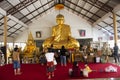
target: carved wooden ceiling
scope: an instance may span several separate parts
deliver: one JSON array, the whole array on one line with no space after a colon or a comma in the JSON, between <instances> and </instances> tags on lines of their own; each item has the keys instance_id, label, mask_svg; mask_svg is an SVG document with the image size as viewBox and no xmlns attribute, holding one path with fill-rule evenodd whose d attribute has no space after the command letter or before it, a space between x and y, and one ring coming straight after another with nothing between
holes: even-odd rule
<instances>
[{"instance_id":1,"label":"carved wooden ceiling","mask_svg":"<svg viewBox=\"0 0 120 80\"><path fill-rule=\"evenodd\" d=\"M114 34L113 25L113 19L112 15L109 15L107 18L103 19L102 19L105 15L113 12L114 9L115 11L116 6L119 6L120 4L120 0L0 0L0 36L4 35L3 34L4 18L4 17L6 14L8 18L7 22L8 27L7 32L8 30L8 37L14 37L18 35L19 33L28 28L27 25L28 25L33 22L31 21L38 16L46 15L46 13L50 12L51 8L52 10L56 4L60 3L64 5L66 10L67 10L79 16L80 16L91 23L92 24L99 30L103 31L104 33L108 33L113 35ZM120 35L120 10L116 11L117 19L118 31L118 35ZM99 21L100 20L102 21Z\"/></svg>"}]
</instances>

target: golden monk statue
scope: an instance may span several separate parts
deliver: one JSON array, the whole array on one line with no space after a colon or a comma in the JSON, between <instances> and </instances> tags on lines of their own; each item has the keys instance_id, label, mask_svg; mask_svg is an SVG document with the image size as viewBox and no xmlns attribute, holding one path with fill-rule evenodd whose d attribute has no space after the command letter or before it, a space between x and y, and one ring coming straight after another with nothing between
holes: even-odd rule
<instances>
[{"instance_id":1,"label":"golden monk statue","mask_svg":"<svg viewBox=\"0 0 120 80\"><path fill-rule=\"evenodd\" d=\"M35 43L31 32L30 33L28 36L28 39L25 47L23 53L25 58L26 57L33 57L33 55L37 48Z\"/></svg>"},{"instance_id":2,"label":"golden monk statue","mask_svg":"<svg viewBox=\"0 0 120 80\"><path fill-rule=\"evenodd\" d=\"M71 49L75 48L79 48L79 42L75 39L72 37L71 38L71 33L70 26L65 24L64 23L64 16L60 14L56 16L56 19L57 25L53 26L52 29L52 36L46 39L43 43L43 48L47 48L51 46L52 43L53 47L53 48L58 49L62 48L60 47L64 45L66 49L70 49L73 48Z\"/></svg>"}]
</instances>

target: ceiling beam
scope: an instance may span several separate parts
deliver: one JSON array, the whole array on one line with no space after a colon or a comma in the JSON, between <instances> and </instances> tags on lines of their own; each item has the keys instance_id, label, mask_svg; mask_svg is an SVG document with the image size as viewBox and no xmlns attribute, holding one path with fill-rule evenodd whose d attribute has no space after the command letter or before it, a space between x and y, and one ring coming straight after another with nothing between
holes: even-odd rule
<instances>
[{"instance_id":1,"label":"ceiling beam","mask_svg":"<svg viewBox=\"0 0 120 80\"><path fill-rule=\"evenodd\" d=\"M39 0L24 0L18 4L7 11L8 16L10 13L12 15L21 10L25 8L23 7L26 7L30 5L32 4L30 3L33 3Z\"/></svg>"},{"instance_id":2,"label":"ceiling beam","mask_svg":"<svg viewBox=\"0 0 120 80\"><path fill-rule=\"evenodd\" d=\"M77 6L80 0L77 0L76 3ZM76 9L76 6L73 8Z\"/></svg>"},{"instance_id":3,"label":"ceiling beam","mask_svg":"<svg viewBox=\"0 0 120 80\"><path fill-rule=\"evenodd\" d=\"M16 22L17 23L18 23L26 28L28 28L28 26L21 21L14 17L15 16L9 15L7 17Z\"/></svg>"},{"instance_id":4,"label":"ceiling beam","mask_svg":"<svg viewBox=\"0 0 120 80\"><path fill-rule=\"evenodd\" d=\"M7 32L12 33L12 32L7 29ZM0 33L0 35L1 35L5 34L3 33L4 32ZM3 29L0 30L5 31ZM7 26L10 27L11 29L11 26ZM18 35L17 33L16 35ZM8 37L8 36L7 35L7 37Z\"/></svg>"},{"instance_id":5,"label":"ceiling beam","mask_svg":"<svg viewBox=\"0 0 120 80\"><path fill-rule=\"evenodd\" d=\"M42 0L39 0L41 5L43 5L41 1ZM43 8L42 6L43 10L45 10L44 6ZM47 1L47 3L48 3L48 2ZM46 3L46 5L47 5L47 4Z\"/></svg>"},{"instance_id":6,"label":"ceiling beam","mask_svg":"<svg viewBox=\"0 0 120 80\"><path fill-rule=\"evenodd\" d=\"M83 0L86 2L92 5L93 5L98 8L106 12L110 12L114 9L113 8L107 5L106 5L100 1L98 0ZM95 4L97 5L94 5Z\"/></svg>"},{"instance_id":7,"label":"ceiling beam","mask_svg":"<svg viewBox=\"0 0 120 80\"><path fill-rule=\"evenodd\" d=\"M14 33L16 32L22 28L24 26L21 26L21 27L17 29L13 32L10 32L12 33L8 35L9 38L12 34L16 34Z\"/></svg>"},{"instance_id":8,"label":"ceiling beam","mask_svg":"<svg viewBox=\"0 0 120 80\"><path fill-rule=\"evenodd\" d=\"M8 15L5 13L8 13L4 10L0 8L0 13L4 16L6 16L6 14L9 19L8 22L10 19L19 24L23 26L21 27L25 26L23 27L28 28L28 26L13 16L12 15ZM0 34L0 35L4 35L2 34L4 33ZM8 38L10 36L9 34ZM4 24L3 22L2 25ZM10 33L11 33L11 32L10 31Z\"/></svg>"},{"instance_id":9,"label":"ceiling beam","mask_svg":"<svg viewBox=\"0 0 120 80\"><path fill-rule=\"evenodd\" d=\"M101 17L93 13L88 10L87 10L80 6L75 4L75 3L72 2L68 0L65 1L68 2L76 6L81 9L85 10L85 11L90 13L94 15L99 18L101 18ZM74 9L73 8L73 10L74 10Z\"/></svg>"},{"instance_id":10,"label":"ceiling beam","mask_svg":"<svg viewBox=\"0 0 120 80\"><path fill-rule=\"evenodd\" d=\"M91 8L90 6L89 11L93 8L94 5L91 5ZM86 15L90 12L86 12L85 15ZM87 4L88 4L88 3L87 2ZM93 15L94 15L94 14L93 13Z\"/></svg>"},{"instance_id":11,"label":"ceiling beam","mask_svg":"<svg viewBox=\"0 0 120 80\"><path fill-rule=\"evenodd\" d=\"M97 21L93 23L93 26L95 26L102 21L108 17L112 15L112 13L110 12L106 14L101 18L97 20Z\"/></svg>"},{"instance_id":12,"label":"ceiling beam","mask_svg":"<svg viewBox=\"0 0 120 80\"><path fill-rule=\"evenodd\" d=\"M109 19L110 17L113 21L113 17L109 16ZM118 22L120 24L119 20L116 20L116 22Z\"/></svg>"},{"instance_id":13,"label":"ceiling beam","mask_svg":"<svg viewBox=\"0 0 120 80\"><path fill-rule=\"evenodd\" d=\"M79 14L80 14L90 19L94 22L95 22L95 20L89 17L84 14L80 13L79 11L75 10L74 9L69 7L69 6L66 5L64 6L72 10L73 10Z\"/></svg>"},{"instance_id":14,"label":"ceiling beam","mask_svg":"<svg viewBox=\"0 0 120 80\"><path fill-rule=\"evenodd\" d=\"M113 33L102 26L98 24L96 24L107 31L112 34L113 34Z\"/></svg>"},{"instance_id":15,"label":"ceiling beam","mask_svg":"<svg viewBox=\"0 0 120 80\"><path fill-rule=\"evenodd\" d=\"M114 13L118 12L119 10L120 12L120 4L116 6L113 10Z\"/></svg>"},{"instance_id":16,"label":"ceiling beam","mask_svg":"<svg viewBox=\"0 0 120 80\"><path fill-rule=\"evenodd\" d=\"M101 21L104 23L113 28L114 27L110 25L112 24L109 24L104 21ZM119 32L120 32L120 30L116 30Z\"/></svg>"},{"instance_id":17,"label":"ceiling beam","mask_svg":"<svg viewBox=\"0 0 120 80\"><path fill-rule=\"evenodd\" d=\"M47 11L55 6L56 5L52 5L52 6L48 8L42 12L41 12L27 21L24 23L26 23L38 16Z\"/></svg>"},{"instance_id":18,"label":"ceiling beam","mask_svg":"<svg viewBox=\"0 0 120 80\"><path fill-rule=\"evenodd\" d=\"M99 8L99 10L96 11L94 14L94 15L92 15L91 17L94 17L95 14L98 14L99 15L99 14L101 15L101 17L108 13L108 12L106 12L100 9L102 9L102 7ZM92 3L94 3L93 6L96 5L97 2L98 2L98 0L93 1L91 0ZM104 4L100 5L104 7L105 5L107 5L108 2L110 1L108 1ZM101 15L99 12L101 12L101 11L105 13ZM100 2L99 2L100 3ZM99 14L98 14L99 13ZM98 19L97 20L98 20Z\"/></svg>"},{"instance_id":19,"label":"ceiling beam","mask_svg":"<svg viewBox=\"0 0 120 80\"><path fill-rule=\"evenodd\" d=\"M7 15L7 17L19 24L27 28L28 28L28 26L13 16L11 15L9 15L6 14L7 12L1 8L0 7L0 11L3 16L6 16ZM3 12L3 13L2 14L2 12Z\"/></svg>"},{"instance_id":20,"label":"ceiling beam","mask_svg":"<svg viewBox=\"0 0 120 80\"><path fill-rule=\"evenodd\" d=\"M1 8L0 7L0 12L4 17L6 15L6 11Z\"/></svg>"},{"instance_id":21,"label":"ceiling beam","mask_svg":"<svg viewBox=\"0 0 120 80\"><path fill-rule=\"evenodd\" d=\"M56 6L56 4L64 4L64 0L54 0Z\"/></svg>"},{"instance_id":22,"label":"ceiling beam","mask_svg":"<svg viewBox=\"0 0 120 80\"><path fill-rule=\"evenodd\" d=\"M16 11L17 14L19 12L23 17L25 15L21 12L20 11L19 9L17 13ZM27 4L23 4L26 8L29 12L31 11L26 7L28 6L25 6ZM22 3L24 3L20 0L19 0L21 4ZM27 17L24 18L29 19ZM32 4L31 2L30 6ZM14 7L13 4L12 6ZM33 14L32 13L32 15L33 15ZM19 19L19 18L18 17L18 19ZM22 20L21 19L21 21L22 21Z\"/></svg>"},{"instance_id":23,"label":"ceiling beam","mask_svg":"<svg viewBox=\"0 0 120 80\"><path fill-rule=\"evenodd\" d=\"M41 8L54 1L55 0L52 0L44 4L35 10L22 17L21 16L20 20L26 16L30 15L31 14L37 10L39 10ZM44 11L45 11L45 10L44 9Z\"/></svg>"}]
</instances>

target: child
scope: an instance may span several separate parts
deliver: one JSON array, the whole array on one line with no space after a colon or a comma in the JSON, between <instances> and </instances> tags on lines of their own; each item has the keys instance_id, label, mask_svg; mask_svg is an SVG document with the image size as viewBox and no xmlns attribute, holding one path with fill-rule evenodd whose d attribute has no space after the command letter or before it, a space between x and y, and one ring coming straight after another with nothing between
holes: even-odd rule
<instances>
[{"instance_id":1,"label":"child","mask_svg":"<svg viewBox=\"0 0 120 80\"><path fill-rule=\"evenodd\" d=\"M74 62L72 68L73 69L69 69L69 75L72 77L76 77L80 76L81 71L80 70L79 65L78 67L78 62Z\"/></svg>"},{"instance_id":2,"label":"child","mask_svg":"<svg viewBox=\"0 0 120 80\"><path fill-rule=\"evenodd\" d=\"M84 73L83 74L84 77L88 77L88 75L91 71L92 73L92 71L88 65L86 64L85 63L85 67L82 71L82 69L80 70Z\"/></svg>"},{"instance_id":3,"label":"child","mask_svg":"<svg viewBox=\"0 0 120 80\"><path fill-rule=\"evenodd\" d=\"M20 52L19 53L19 48L14 48L13 57L13 61L14 73L16 75L20 75L21 74L20 67L20 60L19 56Z\"/></svg>"},{"instance_id":4,"label":"child","mask_svg":"<svg viewBox=\"0 0 120 80\"><path fill-rule=\"evenodd\" d=\"M51 79L51 77L54 77L54 52L53 54L52 49L48 49L48 53L47 50L45 56L47 60L47 71L48 79Z\"/></svg>"}]
</instances>

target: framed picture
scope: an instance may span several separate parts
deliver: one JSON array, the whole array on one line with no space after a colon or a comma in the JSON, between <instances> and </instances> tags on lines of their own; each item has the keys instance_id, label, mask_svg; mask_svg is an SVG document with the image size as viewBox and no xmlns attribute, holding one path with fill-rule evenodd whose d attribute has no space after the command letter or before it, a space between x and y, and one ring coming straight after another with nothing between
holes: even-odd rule
<instances>
[{"instance_id":1,"label":"framed picture","mask_svg":"<svg viewBox=\"0 0 120 80\"><path fill-rule=\"evenodd\" d=\"M98 37L98 41L101 41L102 39L102 37Z\"/></svg>"},{"instance_id":2,"label":"framed picture","mask_svg":"<svg viewBox=\"0 0 120 80\"><path fill-rule=\"evenodd\" d=\"M111 39L109 40L113 40L113 36L108 37Z\"/></svg>"},{"instance_id":3,"label":"framed picture","mask_svg":"<svg viewBox=\"0 0 120 80\"><path fill-rule=\"evenodd\" d=\"M36 38L41 38L41 31L36 31Z\"/></svg>"},{"instance_id":4,"label":"framed picture","mask_svg":"<svg viewBox=\"0 0 120 80\"><path fill-rule=\"evenodd\" d=\"M79 33L81 37L85 37L86 33L86 31L84 30L79 30Z\"/></svg>"}]
</instances>

